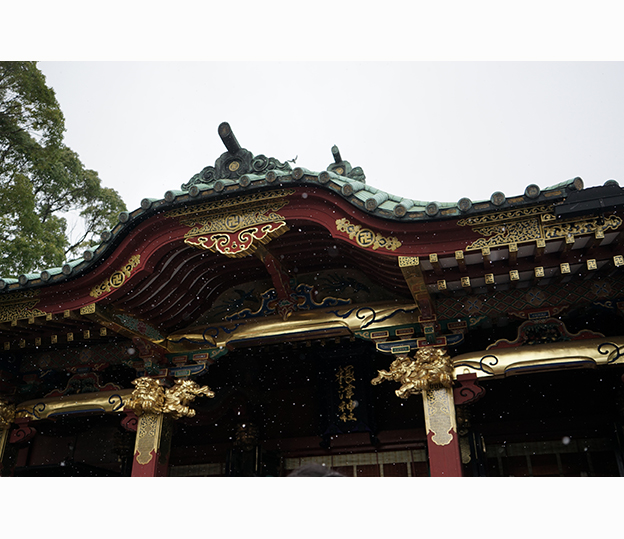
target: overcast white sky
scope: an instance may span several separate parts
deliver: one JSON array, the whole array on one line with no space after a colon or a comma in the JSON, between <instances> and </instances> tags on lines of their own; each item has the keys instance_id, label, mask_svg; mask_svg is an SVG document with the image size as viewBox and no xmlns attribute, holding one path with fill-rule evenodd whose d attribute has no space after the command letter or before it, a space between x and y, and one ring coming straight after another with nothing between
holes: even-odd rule
<instances>
[{"instance_id":1,"label":"overcast white sky","mask_svg":"<svg viewBox=\"0 0 624 539\"><path fill-rule=\"evenodd\" d=\"M499 189L508 196L519 195L532 182L543 188L580 175L587 186L601 185L611 177L624 183L624 64L619 62L309 62L44 62L38 64L55 91L66 118L66 144L77 152L86 166L98 171L104 185L117 189L130 210L138 208L143 197L162 197L168 189L175 189L226 151L216 131L220 122L228 120L241 145L257 155L261 153L283 161L297 157L296 165L322 172L332 162L331 145L338 144L343 158L363 168L369 185L415 200L453 202L465 197L482 201Z\"/></svg>"}]
</instances>

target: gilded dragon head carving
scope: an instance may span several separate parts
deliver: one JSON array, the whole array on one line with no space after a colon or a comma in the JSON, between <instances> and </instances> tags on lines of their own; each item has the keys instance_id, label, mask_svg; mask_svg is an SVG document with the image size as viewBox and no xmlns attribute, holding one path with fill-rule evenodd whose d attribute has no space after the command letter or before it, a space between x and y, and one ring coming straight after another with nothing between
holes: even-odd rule
<instances>
[{"instance_id":1,"label":"gilded dragon head carving","mask_svg":"<svg viewBox=\"0 0 624 539\"><path fill-rule=\"evenodd\" d=\"M175 420L184 417L193 417L196 412L189 407L196 397L203 395L210 398L215 396L208 386L200 386L194 381L187 379L178 379L171 388L165 388L155 378L143 377L132 382L136 387L129 400L128 407L132 409L137 416L144 414L170 414Z\"/></svg>"},{"instance_id":2,"label":"gilded dragon head carving","mask_svg":"<svg viewBox=\"0 0 624 539\"><path fill-rule=\"evenodd\" d=\"M370 382L376 386L386 379L401 383L401 388L395 391L398 397L405 399L414 394L441 386L452 387L453 368L451 359L444 349L427 347L417 350L413 359L405 355L400 355L391 364L389 371L380 370L378 376Z\"/></svg>"}]
</instances>

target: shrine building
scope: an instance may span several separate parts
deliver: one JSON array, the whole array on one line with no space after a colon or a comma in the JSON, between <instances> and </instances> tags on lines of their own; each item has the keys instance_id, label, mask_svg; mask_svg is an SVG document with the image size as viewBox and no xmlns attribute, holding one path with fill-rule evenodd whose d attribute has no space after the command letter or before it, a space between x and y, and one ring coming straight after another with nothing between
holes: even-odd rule
<instances>
[{"instance_id":1,"label":"shrine building","mask_svg":"<svg viewBox=\"0 0 624 539\"><path fill-rule=\"evenodd\" d=\"M315 172L243 149L226 122L217 129L227 151L176 190L143 201L137 210L121 213L115 228L102 234L101 243L78 259L40 273L0 279L0 476L285 476L306 463L320 463L345 476L624 476L624 256L623 236L624 190L613 180L588 189L578 177L543 189L533 183L511 197L497 190L489 200L440 202L405 199L372 186L360 166L352 166L334 145L325 171Z\"/></svg>"}]
</instances>

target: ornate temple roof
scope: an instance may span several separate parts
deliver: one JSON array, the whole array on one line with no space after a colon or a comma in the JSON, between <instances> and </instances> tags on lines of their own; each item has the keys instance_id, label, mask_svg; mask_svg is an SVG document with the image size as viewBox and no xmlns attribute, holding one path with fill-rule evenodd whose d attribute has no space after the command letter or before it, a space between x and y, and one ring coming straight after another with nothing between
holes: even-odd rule
<instances>
[{"instance_id":1,"label":"ornate temple roof","mask_svg":"<svg viewBox=\"0 0 624 539\"><path fill-rule=\"evenodd\" d=\"M239 145L228 123L219 125L219 134L227 149L212 166L207 166L177 190L166 191L163 198L146 198L141 201L141 206L134 211L121 213L114 229L102 233L100 245L84 252L81 258L65 263L62 267L50 268L41 272L0 279L0 293L40 287L69 280L84 274L97 267L118 246L125 236L139 224L157 214L179 208L184 208L229 197L234 197L272 189L307 186L320 188L331 192L354 207L371 216L392 223L393 228L398 230L407 223L431 223L533 206L543 203L562 204L568 197L572 200L582 199L582 211L591 211L592 203L603 209L610 204L622 204L624 189L620 188L614 180L610 180L602 187L583 189L583 181L579 177L542 189L534 184L529 185L522 194L508 197L501 191L494 192L489 200L472 201L466 197L454 202L420 201L400 197L368 185L362 167L354 167L342 157L337 146L331 148L333 160L324 171L315 172L261 155L255 155Z\"/></svg>"}]
</instances>

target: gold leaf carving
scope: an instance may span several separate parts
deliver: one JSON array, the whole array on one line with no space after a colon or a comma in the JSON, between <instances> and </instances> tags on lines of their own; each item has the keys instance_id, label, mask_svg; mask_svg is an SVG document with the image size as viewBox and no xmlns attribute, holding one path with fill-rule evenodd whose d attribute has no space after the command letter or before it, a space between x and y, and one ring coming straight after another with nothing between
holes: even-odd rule
<instances>
[{"instance_id":1,"label":"gold leaf carving","mask_svg":"<svg viewBox=\"0 0 624 539\"><path fill-rule=\"evenodd\" d=\"M612 215L604 219L597 218L574 221L565 222L554 225L544 225L544 235L546 239L551 239L565 237L569 235L573 236L593 233L599 230L618 229L622 223L622 218Z\"/></svg>"},{"instance_id":2,"label":"gold leaf carving","mask_svg":"<svg viewBox=\"0 0 624 539\"><path fill-rule=\"evenodd\" d=\"M416 350L414 360L405 355L400 355L391 364L389 371L380 370L377 377L370 382L376 386L385 380L400 382L402 387L394 392L399 398L407 399L410 395L439 386L451 387L453 370L451 360L446 351L440 348L427 347Z\"/></svg>"},{"instance_id":3,"label":"gold leaf carving","mask_svg":"<svg viewBox=\"0 0 624 539\"><path fill-rule=\"evenodd\" d=\"M435 444L441 446L448 445L454 439L451 430L455 429L454 412L454 407L451 401L451 390L447 388L441 388L433 390L426 390L423 401L424 405L427 430L433 433L432 440Z\"/></svg>"},{"instance_id":4,"label":"gold leaf carving","mask_svg":"<svg viewBox=\"0 0 624 539\"><path fill-rule=\"evenodd\" d=\"M225 211L201 217L188 218L181 220L181 224L192 227L185 235L185 238L213 233L231 233L256 225L278 221L283 221L284 217L276 212L289 203L284 199L280 199L272 201L260 203L247 207L242 212L230 211Z\"/></svg>"},{"instance_id":5,"label":"gold leaf carving","mask_svg":"<svg viewBox=\"0 0 624 539\"><path fill-rule=\"evenodd\" d=\"M361 247L368 248L375 250L382 248L393 251L402 246L402 244L396 237L386 237L368 228L364 228L360 225L355 225L345 218L336 220L336 226L337 230L348 233L350 239L354 239Z\"/></svg>"},{"instance_id":6,"label":"gold leaf carving","mask_svg":"<svg viewBox=\"0 0 624 539\"><path fill-rule=\"evenodd\" d=\"M535 218L521 221L515 221L481 227L475 227L475 231L484 236L488 236L490 239L481 238L466 247L466 250L475 250L497 246L508 245L512 243L524 243L534 241L542 237L542 234L539 221Z\"/></svg>"},{"instance_id":7,"label":"gold leaf carving","mask_svg":"<svg viewBox=\"0 0 624 539\"><path fill-rule=\"evenodd\" d=\"M522 210L514 210L491 215L479 216L458 220L458 226L473 226L473 230L485 237L477 240L466 247L468 251L535 241L542 241L568 237L573 238L578 235L590 234L620 227L623 219L614 215L604 218L581 219L562 222L557 222L550 206L541 206Z\"/></svg>"},{"instance_id":8,"label":"gold leaf carving","mask_svg":"<svg viewBox=\"0 0 624 539\"><path fill-rule=\"evenodd\" d=\"M191 208L180 208L167 213L165 217L169 218L187 216L199 216L216 211L220 211L226 208L232 209L238 206L245 206L269 200L277 199L289 196L295 193L295 189L282 189L277 191L264 192L230 199L226 199L198 205Z\"/></svg>"},{"instance_id":9,"label":"gold leaf carving","mask_svg":"<svg viewBox=\"0 0 624 539\"><path fill-rule=\"evenodd\" d=\"M93 288L90 293L90 296L97 298L101 296L102 294L107 293L122 286L131 275L133 271L140 263L140 255L133 255L123 267L116 271L106 280L99 285Z\"/></svg>"},{"instance_id":10,"label":"gold leaf carving","mask_svg":"<svg viewBox=\"0 0 624 539\"><path fill-rule=\"evenodd\" d=\"M34 308L41 301L36 297L38 291L26 292L22 292L9 294L0 298L0 323L31 318L41 316L49 314L39 309Z\"/></svg>"},{"instance_id":11,"label":"gold leaf carving","mask_svg":"<svg viewBox=\"0 0 624 539\"><path fill-rule=\"evenodd\" d=\"M200 248L223 254L230 257L242 257L253 253L260 243L264 244L288 231L284 217L277 212L289 202L285 198L249 203L243 207L222 209L215 213L181 219L181 224L189 226L190 230L185 235L185 243Z\"/></svg>"},{"instance_id":12,"label":"gold leaf carving","mask_svg":"<svg viewBox=\"0 0 624 539\"><path fill-rule=\"evenodd\" d=\"M157 414L148 413L141 416L138 423L135 453L137 462L142 465L148 464L153 458L152 452L157 453L159 445L160 432L162 428L162 423L163 417Z\"/></svg>"},{"instance_id":13,"label":"gold leaf carving","mask_svg":"<svg viewBox=\"0 0 624 539\"><path fill-rule=\"evenodd\" d=\"M533 207L510 210L491 214L481 215L458 220L458 226L474 226L498 223L506 221L516 220L539 215L553 211L552 210L552 206L533 206Z\"/></svg>"},{"instance_id":14,"label":"gold leaf carving","mask_svg":"<svg viewBox=\"0 0 624 539\"><path fill-rule=\"evenodd\" d=\"M196 413L189 406L197 396L203 395L210 398L215 396L208 386L199 386L196 382L186 379L178 379L172 388L164 388L157 380L147 377L143 377L132 381L136 388L133 392L127 406L132 409L137 416L141 416L145 414L170 414L175 420L184 417L193 417Z\"/></svg>"}]
</instances>

